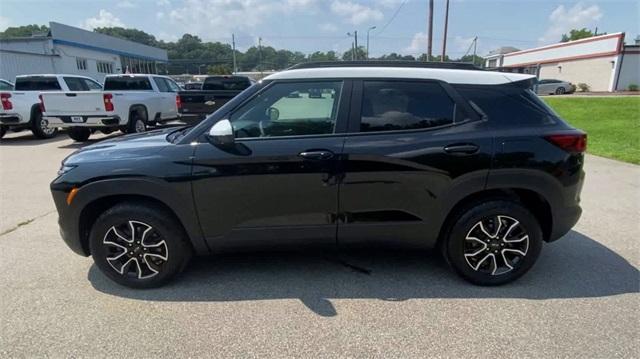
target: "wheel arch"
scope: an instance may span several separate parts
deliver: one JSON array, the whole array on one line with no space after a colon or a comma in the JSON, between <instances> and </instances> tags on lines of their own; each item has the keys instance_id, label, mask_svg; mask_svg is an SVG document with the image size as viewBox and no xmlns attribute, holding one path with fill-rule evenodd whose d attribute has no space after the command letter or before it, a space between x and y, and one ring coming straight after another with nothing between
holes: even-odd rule
<instances>
[{"instance_id":1,"label":"wheel arch","mask_svg":"<svg viewBox=\"0 0 640 359\"><path fill-rule=\"evenodd\" d=\"M452 206L449 210L438 235L438 247L444 242L456 218L465 211L481 202L489 200L509 200L518 202L531 211L540 224L542 231L544 240L549 241L552 233L553 221L551 204L545 196L531 189L512 187L514 188L488 189L469 194L461 199Z\"/></svg>"},{"instance_id":2,"label":"wheel arch","mask_svg":"<svg viewBox=\"0 0 640 359\"><path fill-rule=\"evenodd\" d=\"M133 104L131 105L130 105L128 114L129 118L128 120L130 120L131 114L136 113L136 112L142 115L146 124L149 120L149 114L147 106L144 104Z\"/></svg>"}]
</instances>

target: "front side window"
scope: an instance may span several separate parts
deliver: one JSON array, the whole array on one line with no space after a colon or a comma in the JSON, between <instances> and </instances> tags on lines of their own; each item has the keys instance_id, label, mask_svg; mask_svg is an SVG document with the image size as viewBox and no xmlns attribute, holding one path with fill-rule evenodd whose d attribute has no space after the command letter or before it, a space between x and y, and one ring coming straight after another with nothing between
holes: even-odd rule
<instances>
[{"instance_id":1,"label":"front side window","mask_svg":"<svg viewBox=\"0 0 640 359\"><path fill-rule=\"evenodd\" d=\"M453 123L455 108L455 103L438 83L381 81L365 81L362 102L360 132L425 129Z\"/></svg>"},{"instance_id":2,"label":"front side window","mask_svg":"<svg viewBox=\"0 0 640 359\"><path fill-rule=\"evenodd\" d=\"M230 117L237 138L309 135L330 134L334 132L343 81L320 81L318 82L283 83L274 84L245 104Z\"/></svg>"},{"instance_id":3,"label":"front side window","mask_svg":"<svg viewBox=\"0 0 640 359\"><path fill-rule=\"evenodd\" d=\"M102 85L99 83L95 81L88 79L84 78L86 79L82 79L89 90L102 90Z\"/></svg>"},{"instance_id":4,"label":"front side window","mask_svg":"<svg viewBox=\"0 0 640 359\"><path fill-rule=\"evenodd\" d=\"M157 86L160 92L170 92L168 87L164 79L165 78L155 77L153 79Z\"/></svg>"},{"instance_id":5,"label":"front side window","mask_svg":"<svg viewBox=\"0 0 640 359\"><path fill-rule=\"evenodd\" d=\"M89 89L83 79L75 77L64 77L64 80L66 84L70 91L88 91Z\"/></svg>"},{"instance_id":6,"label":"front side window","mask_svg":"<svg viewBox=\"0 0 640 359\"><path fill-rule=\"evenodd\" d=\"M166 83L169 89L169 92L178 92L181 90L179 86L173 80L165 78Z\"/></svg>"},{"instance_id":7,"label":"front side window","mask_svg":"<svg viewBox=\"0 0 640 359\"><path fill-rule=\"evenodd\" d=\"M8 91L12 91L13 90L13 86L9 83L8 82L0 81L0 90Z\"/></svg>"}]
</instances>

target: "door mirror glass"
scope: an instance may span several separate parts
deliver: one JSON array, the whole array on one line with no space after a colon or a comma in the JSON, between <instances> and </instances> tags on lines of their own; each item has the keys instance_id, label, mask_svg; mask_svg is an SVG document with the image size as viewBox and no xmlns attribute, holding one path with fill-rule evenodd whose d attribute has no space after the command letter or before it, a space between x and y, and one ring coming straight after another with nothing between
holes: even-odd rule
<instances>
[{"instance_id":1,"label":"door mirror glass","mask_svg":"<svg viewBox=\"0 0 640 359\"><path fill-rule=\"evenodd\" d=\"M228 146L234 144L235 141L234 138L233 128L230 121L227 119L223 119L214 124L209 131L208 136L209 141L213 144L219 146Z\"/></svg>"},{"instance_id":2,"label":"door mirror glass","mask_svg":"<svg viewBox=\"0 0 640 359\"><path fill-rule=\"evenodd\" d=\"M278 109L274 107L269 107L266 114L270 121L278 121L280 113Z\"/></svg>"}]
</instances>

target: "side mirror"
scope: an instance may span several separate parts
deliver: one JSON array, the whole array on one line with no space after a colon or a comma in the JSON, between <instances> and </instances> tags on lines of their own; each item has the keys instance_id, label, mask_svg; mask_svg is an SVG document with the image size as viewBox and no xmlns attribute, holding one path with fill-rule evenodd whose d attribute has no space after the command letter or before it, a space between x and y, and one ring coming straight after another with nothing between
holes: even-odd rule
<instances>
[{"instance_id":1,"label":"side mirror","mask_svg":"<svg viewBox=\"0 0 640 359\"><path fill-rule=\"evenodd\" d=\"M228 119L223 119L214 124L209 131L208 136L208 140L213 144L219 146L226 146L233 145L235 142L234 134L232 125Z\"/></svg>"}]
</instances>

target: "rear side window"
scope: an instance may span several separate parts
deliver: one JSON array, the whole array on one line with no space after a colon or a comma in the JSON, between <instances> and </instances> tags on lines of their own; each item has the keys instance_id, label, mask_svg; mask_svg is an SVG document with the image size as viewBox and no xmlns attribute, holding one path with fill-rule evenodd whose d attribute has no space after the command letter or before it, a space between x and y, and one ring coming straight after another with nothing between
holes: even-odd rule
<instances>
[{"instance_id":1,"label":"rear side window","mask_svg":"<svg viewBox=\"0 0 640 359\"><path fill-rule=\"evenodd\" d=\"M61 88L56 77L44 77L39 76L35 77L22 77L16 78L15 89L17 91L42 91L61 90Z\"/></svg>"},{"instance_id":2,"label":"rear side window","mask_svg":"<svg viewBox=\"0 0 640 359\"><path fill-rule=\"evenodd\" d=\"M246 78L229 78L222 77L218 78L209 78L205 79L202 90L243 90L247 88L251 85L249 80Z\"/></svg>"},{"instance_id":3,"label":"rear side window","mask_svg":"<svg viewBox=\"0 0 640 359\"><path fill-rule=\"evenodd\" d=\"M402 130L425 129L453 123L455 107L455 103L438 83L382 81L365 81L363 91L360 131L365 132Z\"/></svg>"},{"instance_id":4,"label":"rear side window","mask_svg":"<svg viewBox=\"0 0 640 359\"><path fill-rule=\"evenodd\" d=\"M138 91L145 91L152 90L151 83L147 77L121 76L116 77L106 77L104 85L104 90L115 90Z\"/></svg>"},{"instance_id":5,"label":"rear side window","mask_svg":"<svg viewBox=\"0 0 640 359\"><path fill-rule=\"evenodd\" d=\"M504 87L504 86L462 86L457 88L461 95L469 101L472 107L488 117L489 121L506 126L520 126L553 125L557 123L557 116L554 111L550 108L529 89Z\"/></svg>"}]
</instances>

